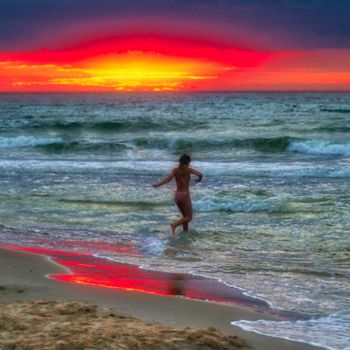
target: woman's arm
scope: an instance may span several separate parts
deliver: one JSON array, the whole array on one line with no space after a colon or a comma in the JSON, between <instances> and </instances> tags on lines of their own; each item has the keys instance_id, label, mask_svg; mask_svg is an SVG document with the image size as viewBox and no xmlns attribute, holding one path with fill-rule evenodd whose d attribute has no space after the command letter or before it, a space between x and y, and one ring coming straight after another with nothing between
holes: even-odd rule
<instances>
[{"instance_id":1,"label":"woman's arm","mask_svg":"<svg viewBox=\"0 0 350 350\"><path fill-rule=\"evenodd\" d=\"M175 169L173 169L171 173L166 177L159 182L152 185L155 188L157 188L164 185L165 184L169 182L174 178L175 174Z\"/></svg>"},{"instance_id":2,"label":"woman's arm","mask_svg":"<svg viewBox=\"0 0 350 350\"><path fill-rule=\"evenodd\" d=\"M190 173L198 176L198 180L197 178L196 182L201 182L202 178L203 178L203 174L199 171L196 169L192 168L188 169L190 170Z\"/></svg>"}]
</instances>

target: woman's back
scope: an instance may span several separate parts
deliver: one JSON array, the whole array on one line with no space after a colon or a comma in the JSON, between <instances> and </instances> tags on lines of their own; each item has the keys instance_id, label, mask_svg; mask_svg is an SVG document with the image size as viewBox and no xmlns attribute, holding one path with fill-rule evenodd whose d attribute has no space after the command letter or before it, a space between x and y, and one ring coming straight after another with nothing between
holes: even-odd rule
<instances>
[{"instance_id":1,"label":"woman's back","mask_svg":"<svg viewBox=\"0 0 350 350\"><path fill-rule=\"evenodd\" d=\"M181 165L177 168L175 168L175 178L177 186L177 191L183 191L187 192L189 191L189 187L190 179L191 174L189 169L188 166L181 166Z\"/></svg>"}]
</instances>

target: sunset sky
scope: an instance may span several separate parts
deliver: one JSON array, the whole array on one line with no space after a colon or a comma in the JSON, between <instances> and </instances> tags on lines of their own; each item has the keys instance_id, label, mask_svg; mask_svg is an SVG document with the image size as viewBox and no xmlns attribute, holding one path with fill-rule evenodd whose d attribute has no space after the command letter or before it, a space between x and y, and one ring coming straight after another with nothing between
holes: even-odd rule
<instances>
[{"instance_id":1,"label":"sunset sky","mask_svg":"<svg viewBox=\"0 0 350 350\"><path fill-rule=\"evenodd\" d=\"M350 0L220 0L216 1L174 0L59 0L1 0L0 8L0 91L174 91L273 90L350 90Z\"/></svg>"}]
</instances>

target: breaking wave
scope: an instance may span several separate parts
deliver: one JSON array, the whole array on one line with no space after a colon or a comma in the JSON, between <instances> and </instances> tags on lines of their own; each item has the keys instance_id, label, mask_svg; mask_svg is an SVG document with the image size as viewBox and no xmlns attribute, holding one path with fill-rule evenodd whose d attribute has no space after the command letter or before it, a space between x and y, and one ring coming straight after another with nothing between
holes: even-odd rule
<instances>
[{"instance_id":1,"label":"breaking wave","mask_svg":"<svg viewBox=\"0 0 350 350\"><path fill-rule=\"evenodd\" d=\"M288 147L288 151L295 152L310 154L329 155L350 155L350 143L333 143L329 141L323 140L308 140L304 141L292 141Z\"/></svg>"},{"instance_id":2,"label":"breaking wave","mask_svg":"<svg viewBox=\"0 0 350 350\"><path fill-rule=\"evenodd\" d=\"M15 137L0 137L0 148L10 148L31 147L47 145L51 144L60 143L62 142L62 138L58 137L49 137L37 138L33 136L19 136Z\"/></svg>"},{"instance_id":3,"label":"breaking wave","mask_svg":"<svg viewBox=\"0 0 350 350\"><path fill-rule=\"evenodd\" d=\"M332 142L328 140L306 140L287 137L265 138L234 139L216 138L212 137L205 140L192 138L180 138L175 136L159 137L119 138L103 140L102 138L94 139L83 139L65 138L56 136L46 137L40 137L28 135L10 137L0 137L0 149L32 147L47 152L82 152L80 151L92 152L125 151L133 149L153 149L172 152L177 154L181 152L192 152L221 151L239 149L248 149L263 153L278 153L291 152L307 154L324 155L339 155L346 156L350 155L350 142Z\"/></svg>"}]
</instances>

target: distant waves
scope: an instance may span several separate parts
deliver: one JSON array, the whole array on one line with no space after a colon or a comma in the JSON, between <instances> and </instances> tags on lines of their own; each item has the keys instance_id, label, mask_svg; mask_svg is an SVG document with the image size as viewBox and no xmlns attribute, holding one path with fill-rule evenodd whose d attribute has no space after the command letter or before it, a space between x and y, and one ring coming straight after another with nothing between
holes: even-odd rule
<instances>
[{"instance_id":1,"label":"distant waves","mask_svg":"<svg viewBox=\"0 0 350 350\"><path fill-rule=\"evenodd\" d=\"M87 152L101 152L116 151L120 152L128 150L147 149L152 149L165 150L176 153L185 152L221 151L239 149L253 150L262 153L292 152L308 154L325 155L341 155L345 156L350 155L350 142L345 142L317 139L302 139L288 137L233 139L215 137L204 140L187 137L161 136L138 137L125 139L121 138L113 140L106 140L89 138L85 138L59 137L57 136L49 137L26 135L6 137L0 137L0 149L32 147L42 151L55 153L56 152L62 153Z\"/></svg>"}]
</instances>

